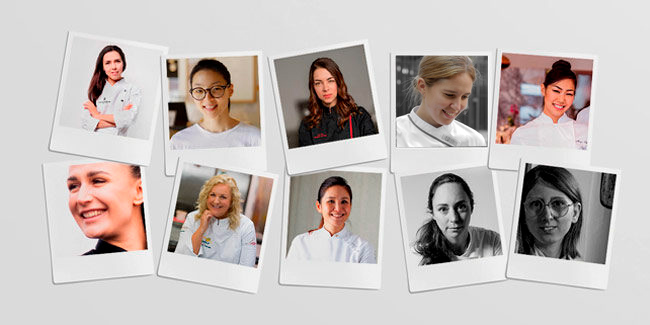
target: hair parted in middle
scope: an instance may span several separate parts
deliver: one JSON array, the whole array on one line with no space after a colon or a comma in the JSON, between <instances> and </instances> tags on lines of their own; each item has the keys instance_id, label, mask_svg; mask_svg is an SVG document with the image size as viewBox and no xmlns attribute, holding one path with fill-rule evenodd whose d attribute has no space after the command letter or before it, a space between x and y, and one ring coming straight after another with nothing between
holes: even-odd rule
<instances>
[{"instance_id":1,"label":"hair parted in middle","mask_svg":"<svg viewBox=\"0 0 650 325\"><path fill-rule=\"evenodd\" d=\"M309 73L309 81L308 85L310 93L308 106L309 110L309 115L304 118L306 122L307 127L311 129L319 125L322 118L322 106L314 88L314 71L319 68L324 68L333 76L336 81L337 87L337 101L334 108L339 117L338 123L339 128L343 128L344 123L350 118L359 113L359 110L352 96L348 94L348 90L342 74L338 65L331 58L319 58L312 62Z\"/></svg>"},{"instance_id":2,"label":"hair parted in middle","mask_svg":"<svg viewBox=\"0 0 650 325\"><path fill-rule=\"evenodd\" d=\"M204 184L201 189L196 203L199 211L195 218L198 220L205 210L207 210L207 199L213 187L219 184L225 184L230 187L231 199L231 203L226 215L229 220L229 229L236 230L240 222L240 217L242 209L241 204L241 194L234 178L226 174L220 174L212 177L207 181Z\"/></svg>"},{"instance_id":3,"label":"hair parted in middle","mask_svg":"<svg viewBox=\"0 0 650 325\"><path fill-rule=\"evenodd\" d=\"M422 259L419 265L427 265L448 262L452 261L453 252L449 242L438 226L433 216L433 199L437 190L441 185L449 183L456 183L460 185L469 198L472 213L474 209L474 199L472 191L466 181L461 177L452 173L447 173L437 177L431 184L428 195L427 208L427 214L430 219L422 226L418 229L414 246L415 252L421 255Z\"/></svg>"},{"instance_id":4,"label":"hair parted in middle","mask_svg":"<svg viewBox=\"0 0 650 325\"><path fill-rule=\"evenodd\" d=\"M420 61L417 75L412 79L409 96L413 104L419 104L422 98L420 93L417 88L418 80L423 79L428 88L440 80L451 78L461 73L467 73L474 82L477 79L479 74L470 58L466 56L424 56Z\"/></svg>"}]
</instances>

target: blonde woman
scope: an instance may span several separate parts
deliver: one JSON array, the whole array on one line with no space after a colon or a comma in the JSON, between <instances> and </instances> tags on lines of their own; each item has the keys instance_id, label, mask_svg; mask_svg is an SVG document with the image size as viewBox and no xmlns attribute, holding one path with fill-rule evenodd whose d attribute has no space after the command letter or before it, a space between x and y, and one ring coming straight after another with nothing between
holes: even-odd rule
<instances>
[{"instance_id":1,"label":"blonde woman","mask_svg":"<svg viewBox=\"0 0 650 325\"><path fill-rule=\"evenodd\" d=\"M468 102L474 82L477 76L477 72L470 58L465 56L426 56L420 61L418 75L413 80L411 92L412 96L419 105L414 107L409 114L401 116L396 119L396 129L397 147L463 147L486 146L486 141L480 133L454 119L467 108Z\"/></svg>"},{"instance_id":2,"label":"blonde woman","mask_svg":"<svg viewBox=\"0 0 650 325\"><path fill-rule=\"evenodd\" d=\"M241 196L235 180L230 176L223 174L211 177L202 187L197 202L198 209L188 214L181 230L179 240L175 252L188 255L212 259L235 264L254 266L256 259L256 234L253 222L241 213Z\"/></svg>"}]
</instances>

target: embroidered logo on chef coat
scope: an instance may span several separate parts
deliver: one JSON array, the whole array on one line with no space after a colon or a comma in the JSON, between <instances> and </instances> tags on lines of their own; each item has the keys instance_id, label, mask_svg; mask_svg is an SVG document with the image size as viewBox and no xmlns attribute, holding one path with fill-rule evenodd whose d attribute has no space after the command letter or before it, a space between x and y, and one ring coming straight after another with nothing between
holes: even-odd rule
<instances>
[{"instance_id":1,"label":"embroidered logo on chef coat","mask_svg":"<svg viewBox=\"0 0 650 325\"><path fill-rule=\"evenodd\" d=\"M201 243L203 247L210 248L211 248L210 243L211 245L211 238L209 237L204 237Z\"/></svg>"},{"instance_id":2,"label":"embroidered logo on chef coat","mask_svg":"<svg viewBox=\"0 0 650 325\"><path fill-rule=\"evenodd\" d=\"M327 137L327 134L323 133L319 133L317 134L312 138L317 139L318 139Z\"/></svg>"}]
</instances>

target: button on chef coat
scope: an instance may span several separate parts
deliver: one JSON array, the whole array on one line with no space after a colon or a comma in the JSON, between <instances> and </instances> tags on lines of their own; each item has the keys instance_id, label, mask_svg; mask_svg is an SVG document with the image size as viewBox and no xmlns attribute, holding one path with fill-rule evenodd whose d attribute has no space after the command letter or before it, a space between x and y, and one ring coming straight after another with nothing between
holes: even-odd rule
<instances>
[{"instance_id":1,"label":"button on chef coat","mask_svg":"<svg viewBox=\"0 0 650 325\"><path fill-rule=\"evenodd\" d=\"M557 123L553 123L553 120L547 115L543 113L538 117L519 127L513 133L510 142L511 144L520 145L548 147L565 148L582 148L582 145L576 139L576 134L575 121L565 115L560 118Z\"/></svg>"},{"instance_id":2,"label":"button on chef coat","mask_svg":"<svg viewBox=\"0 0 650 325\"><path fill-rule=\"evenodd\" d=\"M398 117L395 124L396 130L397 147L469 147L486 146L486 141L480 133L458 121L454 120L448 125L444 125L436 127L428 123L417 115L418 105L409 114Z\"/></svg>"},{"instance_id":3,"label":"button on chef coat","mask_svg":"<svg viewBox=\"0 0 650 325\"><path fill-rule=\"evenodd\" d=\"M256 234L253 222L244 215L240 215L240 224L236 230L230 229L229 218L221 219L211 218L209 226L203 235L198 255L193 253L191 237L200 225L200 219L195 218L198 213L198 209L188 214L182 227L175 252L178 253L212 259L230 263L251 266L255 266L256 254Z\"/></svg>"},{"instance_id":4,"label":"button on chef coat","mask_svg":"<svg viewBox=\"0 0 650 325\"><path fill-rule=\"evenodd\" d=\"M336 234L332 235L323 227L317 230L301 234L295 237L292 242L289 251L287 255L287 259L296 260L304 260L328 262L370 263L375 264L376 260L374 249L369 242L350 232L346 224L343 229Z\"/></svg>"},{"instance_id":5,"label":"button on chef coat","mask_svg":"<svg viewBox=\"0 0 650 325\"><path fill-rule=\"evenodd\" d=\"M141 99L141 90L129 83L123 78L112 85L108 82L106 82L101 94L95 104L99 113L103 115L113 115L116 127L96 128L100 120L92 117L87 109L83 109L81 120L82 126L86 130L109 134L126 136L129 127L133 124ZM123 109L128 104L134 105L128 110Z\"/></svg>"}]
</instances>

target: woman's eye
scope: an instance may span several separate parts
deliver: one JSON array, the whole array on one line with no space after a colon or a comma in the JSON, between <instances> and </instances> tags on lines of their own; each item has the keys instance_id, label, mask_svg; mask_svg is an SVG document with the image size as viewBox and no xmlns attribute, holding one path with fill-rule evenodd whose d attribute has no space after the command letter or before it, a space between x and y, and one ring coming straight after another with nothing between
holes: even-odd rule
<instances>
[{"instance_id":1,"label":"woman's eye","mask_svg":"<svg viewBox=\"0 0 650 325\"><path fill-rule=\"evenodd\" d=\"M575 95L572 93L568 93L565 95L573 97Z\"/></svg>"},{"instance_id":2,"label":"woman's eye","mask_svg":"<svg viewBox=\"0 0 650 325\"><path fill-rule=\"evenodd\" d=\"M439 206L438 211L445 214L448 212L448 208L446 207L440 207Z\"/></svg>"},{"instance_id":3,"label":"woman's eye","mask_svg":"<svg viewBox=\"0 0 650 325\"><path fill-rule=\"evenodd\" d=\"M76 189L78 188L78 184L76 183L69 183L68 186L69 191L71 191L71 192Z\"/></svg>"},{"instance_id":4,"label":"woman's eye","mask_svg":"<svg viewBox=\"0 0 650 325\"><path fill-rule=\"evenodd\" d=\"M92 180L92 183L95 184L101 184L106 183L106 180L102 178L96 178Z\"/></svg>"},{"instance_id":5,"label":"woman's eye","mask_svg":"<svg viewBox=\"0 0 650 325\"><path fill-rule=\"evenodd\" d=\"M444 95L449 98L453 98L454 96L454 94L450 94L446 93Z\"/></svg>"},{"instance_id":6,"label":"woman's eye","mask_svg":"<svg viewBox=\"0 0 650 325\"><path fill-rule=\"evenodd\" d=\"M463 203L458 205L457 206L457 210L460 212L465 212L469 209L468 208L467 204Z\"/></svg>"}]
</instances>

